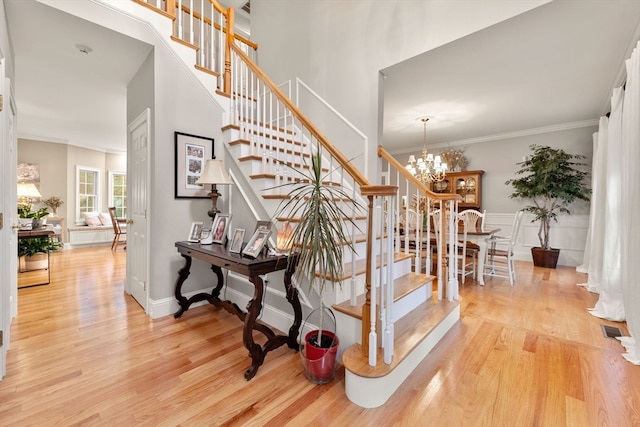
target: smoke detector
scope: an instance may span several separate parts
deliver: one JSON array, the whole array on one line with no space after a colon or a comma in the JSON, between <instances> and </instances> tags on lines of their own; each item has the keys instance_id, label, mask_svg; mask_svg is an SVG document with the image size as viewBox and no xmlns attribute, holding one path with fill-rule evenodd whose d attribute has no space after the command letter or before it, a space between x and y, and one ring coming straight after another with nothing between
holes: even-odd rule
<instances>
[{"instance_id":1,"label":"smoke detector","mask_svg":"<svg viewBox=\"0 0 640 427\"><path fill-rule=\"evenodd\" d=\"M76 44L75 46L78 51L84 54L89 54L91 53L93 49L91 47L81 44Z\"/></svg>"}]
</instances>

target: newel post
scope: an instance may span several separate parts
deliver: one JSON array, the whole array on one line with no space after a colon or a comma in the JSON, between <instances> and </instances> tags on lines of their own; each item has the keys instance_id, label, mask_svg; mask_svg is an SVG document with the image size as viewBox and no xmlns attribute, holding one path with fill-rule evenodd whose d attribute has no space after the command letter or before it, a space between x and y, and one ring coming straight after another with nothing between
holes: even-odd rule
<instances>
[{"instance_id":1,"label":"newel post","mask_svg":"<svg viewBox=\"0 0 640 427\"><path fill-rule=\"evenodd\" d=\"M225 30L226 36L223 81L223 92L227 95L231 96L231 43L235 43L234 30L234 8L229 8L225 11L226 21L226 26Z\"/></svg>"},{"instance_id":2,"label":"newel post","mask_svg":"<svg viewBox=\"0 0 640 427\"><path fill-rule=\"evenodd\" d=\"M370 194L368 197L367 234L366 256L365 287L365 302L362 308L361 337L363 355L368 357L369 351L369 336L371 316L371 294L372 272L371 264L373 257L373 223L374 201L374 196Z\"/></svg>"},{"instance_id":3,"label":"newel post","mask_svg":"<svg viewBox=\"0 0 640 427\"><path fill-rule=\"evenodd\" d=\"M177 14L176 13L176 0L166 0L166 11L171 17L175 19Z\"/></svg>"}]
</instances>

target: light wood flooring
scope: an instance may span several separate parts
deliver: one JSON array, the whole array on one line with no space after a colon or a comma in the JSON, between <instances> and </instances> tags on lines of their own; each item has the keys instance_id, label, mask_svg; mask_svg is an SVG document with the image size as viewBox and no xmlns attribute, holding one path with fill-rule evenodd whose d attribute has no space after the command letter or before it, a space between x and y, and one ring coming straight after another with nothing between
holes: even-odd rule
<instances>
[{"instance_id":1,"label":"light wood flooring","mask_svg":"<svg viewBox=\"0 0 640 427\"><path fill-rule=\"evenodd\" d=\"M341 369L331 383L320 386L309 383L302 373L299 355L285 347L268 354L256 377L247 383L242 376L250 361L242 344L242 323L235 317L208 305L187 311L179 321L170 316L154 320L147 317L137 303L122 290L125 271L124 250L113 252L107 248L66 250L52 255L51 285L19 290L19 313L12 326L6 377L0 383L0 426L206 426L210 425L299 426L640 426L640 369L621 358L623 348L616 340L604 337L599 326L603 323L626 327L590 316L587 311L598 297L575 284L586 280L572 268L538 269L527 263L517 263L518 282L512 289L506 280L491 278L483 288L471 280L461 287L461 319L383 407L365 410L349 402L344 393L344 373Z\"/></svg>"}]
</instances>

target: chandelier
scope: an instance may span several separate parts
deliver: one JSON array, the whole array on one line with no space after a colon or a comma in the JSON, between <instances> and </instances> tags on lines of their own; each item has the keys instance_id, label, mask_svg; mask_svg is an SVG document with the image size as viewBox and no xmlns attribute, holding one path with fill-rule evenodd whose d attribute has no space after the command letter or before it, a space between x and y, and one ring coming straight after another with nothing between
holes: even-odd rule
<instances>
[{"instance_id":1,"label":"chandelier","mask_svg":"<svg viewBox=\"0 0 640 427\"><path fill-rule=\"evenodd\" d=\"M445 177L447 168L447 164L442 162L440 154L435 156L427 151L426 126L429 119L428 117L421 117L416 120L423 122L424 130L424 144L421 157L416 160L416 156L410 155L406 169L422 183L427 185L431 182L437 182L442 181Z\"/></svg>"}]
</instances>

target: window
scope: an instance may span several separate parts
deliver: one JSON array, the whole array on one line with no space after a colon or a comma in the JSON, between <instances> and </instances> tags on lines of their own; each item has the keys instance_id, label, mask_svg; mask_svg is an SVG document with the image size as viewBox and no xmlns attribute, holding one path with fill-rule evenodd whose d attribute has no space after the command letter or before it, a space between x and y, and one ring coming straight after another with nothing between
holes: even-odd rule
<instances>
[{"instance_id":1,"label":"window","mask_svg":"<svg viewBox=\"0 0 640 427\"><path fill-rule=\"evenodd\" d=\"M109 171L109 207L114 206L116 209L116 216L119 218L126 218L126 173Z\"/></svg>"},{"instance_id":2,"label":"window","mask_svg":"<svg viewBox=\"0 0 640 427\"><path fill-rule=\"evenodd\" d=\"M83 221L83 214L87 212L95 212L99 211L100 169L81 166L77 166L76 181L76 212L77 220L81 222Z\"/></svg>"}]
</instances>

